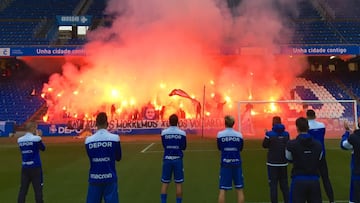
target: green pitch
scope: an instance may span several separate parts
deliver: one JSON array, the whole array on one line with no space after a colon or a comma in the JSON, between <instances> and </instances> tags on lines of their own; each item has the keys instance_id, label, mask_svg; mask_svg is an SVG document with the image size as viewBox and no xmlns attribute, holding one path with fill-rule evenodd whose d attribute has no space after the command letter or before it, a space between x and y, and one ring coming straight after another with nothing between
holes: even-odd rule
<instances>
[{"instance_id":1,"label":"green pitch","mask_svg":"<svg viewBox=\"0 0 360 203\"><path fill-rule=\"evenodd\" d=\"M44 186L44 201L51 203L78 203L85 202L87 190L87 177L89 164L82 140L78 142L62 143L45 143L47 147L46 151L41 154L43 163L45 185ZM123 158L117 165L120 201L126 203L155 203L160 202L159 193L161 185L160 181L162 153L161 142L157 141L122 142ZM184 203L213 203L217 201L218 187L219 153L216 149L216 141L212 139L189 139L188 147L184 157L185 181L184 186ZM261 148L261 140L245 140L244 150L242 154L245 183L245 202L269 202L269 191L265 163L267 151ZM0 183L0 202L5 203L16 202L20 178L20 167L21 161L20 154L14 139L8 138L0 138L0 172L1 176ZM350 152L339 150L339 140L327 140L327 156L330 178L333 185L336 200L347 202L349 186L349 174ZM174 184L169 187L168 203L175 202ZM235 202L235 192L230 190L227 194L227 202ZM32 187L30 187L27 202L34 202ZM328 200L323 192L323 201Z\"/></svg>"}]
</instances>

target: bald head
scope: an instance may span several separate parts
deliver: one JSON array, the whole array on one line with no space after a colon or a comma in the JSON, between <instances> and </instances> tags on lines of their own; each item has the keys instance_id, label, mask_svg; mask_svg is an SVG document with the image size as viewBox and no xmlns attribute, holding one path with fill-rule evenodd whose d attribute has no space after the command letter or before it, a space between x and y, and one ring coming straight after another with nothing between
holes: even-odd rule
<instances>
[{"instance_id":1,"label":"bald head","mask_svg":"<svg viewBox=\"0 0 360 203\"><path fill-rule=\"evenodd\" d=\"M27 122L25 125L25 129L27 132L31 132L31 133L35 134L37 129L37 123L32 121L31 122Z\"/></svg>"}]
</instances>

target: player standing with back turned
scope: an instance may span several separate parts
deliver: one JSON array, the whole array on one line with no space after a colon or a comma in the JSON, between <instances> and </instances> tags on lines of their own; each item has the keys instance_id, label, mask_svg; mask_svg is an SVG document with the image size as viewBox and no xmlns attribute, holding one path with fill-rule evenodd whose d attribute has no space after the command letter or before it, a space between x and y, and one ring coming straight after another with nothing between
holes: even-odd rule
<instances>
[{"instance_id":1,"label":"player standing with back turned","mask_svg":"<svg viewBox=\"0 0 360 203\"><path fill-rule=\"evenodd\" d=\"M161 203L167 203L167 192L169 184L171 181L172 174L174 174L174 181L176 185L176 203L182 203L182 184L184 181L183 156L183 150L185 150L187 145L186 138L186 133L178 127L178 117L176 114L172 114L169 118L170 127L162 131L161 135L162 143L164 150L163 161L161 182L162 182L160 199L161 197Z\"/></svg>"},{"instance_id":2,"label":"player standing with back turned","mask_svg":"<svg viewBox=\"0 0 360 203\"><path fill-rule=\"evenodd\" d=\"M330 203L334 202L334 195L332 186L329 178L328 169L326 158L326 152L324 140L325 138L326 129L324 123L317 121L316 120L316 115L314 110L310 109L311 110L307 110L306 114L309 126L309 131L308 133L313 136L314 139L319 141L321 143L323 152L323 156L322 163L323 161L323 166L321 169L320 174L323 184L326 193Z\"/></svg>"},{"instance_id":3,"label":"player standing with back turned","mask_svg":"<svg viewBox=\"0 0 360 203\"><path fill-rule=\"evenodd\" d=\"M89 178L88 179L89 182L87 198L87 203L101 203L103 198L105 201L105 203L119 203L118 193L117 176L115 165L115 161L120 161L122 155L121 150L120 139L118 135L110 133L107 129L108 125L107 115L103 112L101 112L97 115L96 120L97 132L94 134L86 138L85 143L87 154L89 158L90 162Z\"/></svg>"},{"instance_id":4,"label":"player standing with back turned","mask_svg":"<svg viewBox=\"0 0 360 203\"><path fill-rule=\"evenodd\" d=\"M342 137L341 142L341 148L345 150L352 150L351 161L351 174L350 187L349 202L352 203L359 203L360 201L360 129L358 129L354 130L352 134L351 131L347 123L344 123L344 127L346 131ZM358 128L360 128L360 121L358 124Z\"/></svg>"},{"instance_id":5,"label":"player standing with back turned","mask_svg":"<svg viewBox=\"0 0 360 203\"><path fill-rule=\"evenodd\" d=\"M267 158L267 166L268 178L270 189L270 197L272 203L278 203L278 182L282 191L284 203L287 203L289 198L289 191L288 182L287 167L288 163L286 159L285 154L286 145L289 140L289 133L285 130L285 126L281 122L281 118L278 116L274 116L272 120L272 131L266 131L265 137L263 141L263 147L268 149Z\"/></svg>"},{"instance_id":6,"label":"player standing with back turned","mask_svg":"<svg viewBox=\"0 0 360 203\"><path fill-rule=\"evenodd\" d=\"M224 119L225 123L225 129L219 132L217 136L217 146L221 153L221 160L220 177L218 203L225 203L225 194L227 190L231 190L233 187L232 183L234 182L237 195L237 203L244 203L244 194L243 192L244 182L242 170L242 163L240 153L243 148L243 137L241 133L234 130L233 127L235 120L232 116L227 115Z\"/></svg>"},{"instance_id":7,"label":"player standing with back turned","mask_svg":"<svg viewBox=\"0 0 360 203\"><path fill-rule=\"evenodd\" d=\"M25 203L26 194L27 194L30 183L32 183L34 190L36 203L43 203L43 185L42 166L39 151L45 151L45 146L42 141L41 137L36 135L37 125L35 122L30 122L26 124L26 132L24 136L18 138L18 143L22 156L21 184L20 189L18 196L18 203Z\"/></svg>"},{"instance_id":8,"label":"player standing with back turned","mask_svg":"<svg viewBox=\"0 0 360 203\"><path fill-rule=\"evenodd\" d=\"M293 164L291 175L292 180L291 182L289 202L292 203L303 203L307 202L312 203L321 203L322 201L320 184L319 177L320 170L324 166L322 161L323 157L323 153L321 144L316 140L308 133L309 127L307 119L303 117L301 117L296 120L296 126L298 134L297 138L291 140L287 143L286 152L286 156L287 160Z\"/></svg>"}]
</instances>

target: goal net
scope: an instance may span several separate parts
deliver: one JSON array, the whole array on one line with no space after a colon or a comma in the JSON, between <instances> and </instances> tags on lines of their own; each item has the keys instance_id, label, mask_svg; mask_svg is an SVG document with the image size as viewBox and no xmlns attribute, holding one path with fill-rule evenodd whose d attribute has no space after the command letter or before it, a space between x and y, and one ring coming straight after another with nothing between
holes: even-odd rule
<instances>
[{"instance_id":1,"label":"goal net","mask_svg":"<svg viewBox=\"0 0 360 203\"><path fill-rule=\"evenodd\" d=\"M333 100L329 101L319 100L285 100L281 101L237 101L237 121L239 131L243 134L245 138L263 138L265 129L270 130L272 126L272 116L280 116L284 125L289 132L292 138L297 135L295 124L295 120L299 117L306 117L306 111L309 109L313 109L316 114L316 120L324 123L326 127L326 138L340 138L344 131L343 123L348 122L351 127L356 123L358 123L356 100Z\"/></svg>"}]
</instances>

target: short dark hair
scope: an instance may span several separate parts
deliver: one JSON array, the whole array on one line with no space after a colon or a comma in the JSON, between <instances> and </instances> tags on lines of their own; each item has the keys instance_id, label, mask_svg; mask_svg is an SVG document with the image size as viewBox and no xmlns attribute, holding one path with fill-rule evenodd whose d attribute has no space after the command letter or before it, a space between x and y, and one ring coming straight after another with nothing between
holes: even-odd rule
<instances>
[{"instance_id":1,"label":"short dark hair","mask_svg":"<svg viewBox=\"0 0 360 203\"><path fill-rule=\"evenodd\" d=\"M98 114L96 118L96 126L100 127L98 126L104 127L108 125L108 123L107 114L105 112L102 112L98 113Z\"/></svg>"},{"instance_id":2,"label":"short dark hair","mask_svg":"<svg viewBox=\"0 0 360 203\"><path fill-rule=\"evenodd\" d=\"M315 119L316 118L316 114L314 110L310 109L309 110L308 109L306 113L307 119Z\"/></svg>"},{"instance_id":3,"label":"short dark hair","mask_svg":"<svg viewBox=\"0 0 360 203\"><path fill-rule=\"evenodd\" d=\"M274 116L272 120L272 124L274 125L277 124L281 124L282 122L281 121L281 117L277 116Z\"/></svg>"},{"instance_id":4,"label":"short dark hair","mask_svg":"<svg viewBox=\"0 0 360 203\"><path fill-rule=\"evenodd\" d=\"M178 124L178 116L176 114L172 114L171 116L170 114L169 120L170 126L177 126Z\"/></svg>"},{"instance_id":5,"label":"short dark hair","mask_svg":"<svg viewBox=\"0 0 360 203\"><path fill-rule=\"evenodd\" d=\"M232 116L228 115L227 115L224 117L225 125L227 128L232 128L235 122L235 120Z\"/></svg>"},{"instance_id":6,"label":"short dark hair","mask_svg":"<svg viewBox=\"0 0 360 203\"><path fill-rule=\"evenodd\" d=\"M34 132L37 128L37 123L33 121L29 121L31 122L26 123L25 128L26 131L30 132Z\"/></svg>"},{"instance_id":7,"label":"short dark hair","mask_svg":"<svg viewBox=\"0 0 360 203\"><path fill-rule=\"evenodd\" d=\"M300 118L296 119L296 126L299 132L308 132L309 128L308 120L307 119L303 117L298 117Z\"/></svg>"}]
</instances>

